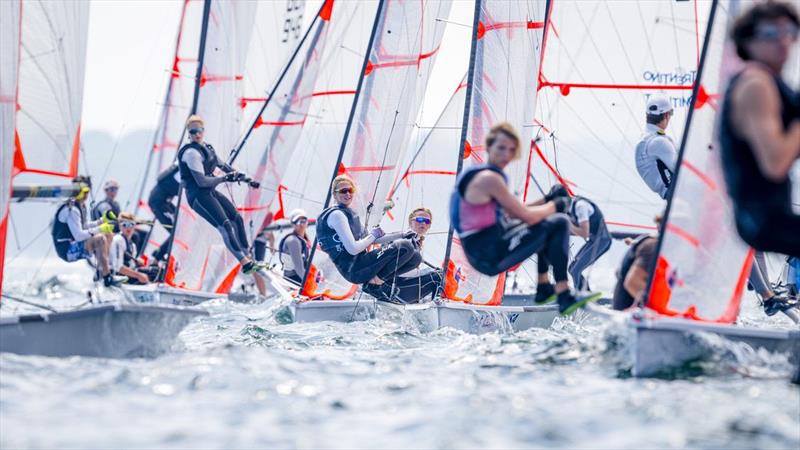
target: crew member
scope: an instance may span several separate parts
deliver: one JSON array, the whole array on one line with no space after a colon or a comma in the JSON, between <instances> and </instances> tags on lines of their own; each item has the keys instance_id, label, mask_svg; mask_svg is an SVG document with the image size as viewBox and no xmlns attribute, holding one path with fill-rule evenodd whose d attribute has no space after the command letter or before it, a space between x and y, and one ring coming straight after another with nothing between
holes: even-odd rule
<instances>
[{"instance_id":1,"label":"crew member","mask_svg":"<svg viewBox=\"0 0 800 450\"><path fill-rule=\"evenodd\" d=\"M649 280L649 272L653 266L656 257L658 237L643 235L631 242L617 273L617 279L612 302L613 310L625 310L636 304L642 305Z\"/></svg>"},{"instance_id":2,"label":"crew member","mask_svg":"<svg viewBox=\"0 0 800 450\"><path fill-rule=\"evenodd\" d=\"M114 273L128 277L128 282L132 284L146 284L150 281L147 274L139 271L138 269L144 266L143 262L137 258L137 250L136 245L133 240L136 224L136 219L131 213L124 212L120 214L118 221L120 232L113 237L109 252L109 257L111 268Z\"/></svg>"},{"instance_id":3,"label":"crew member","mask_svg":"<svg viewBox=\"0 0 800 450\"><path fill-rule=\"evenodd\" d=\"M234 255L241 265L244 274L255 274L264 267L253 261L249 253L249 247L243 221L232 202L215 189L222 182L237 182L247 180L245 175L236 171L229 165L219 159L212 146L204 141L204 122L199 116L193 115L187 121L187 128L191 141L180 149L178 153L179 169L189 206L219 232L227 249ZM225 172L225 176L215 176L216 168ZM256 277L257 284L266 278L266 274ZM263 294L265 290L259 284L259 291Z\"/></svg>"},{"instance_id":4,"label":"crew member","mask_svg":"<svg viewBox=\"0 0 800 450\"><path fill-rule=\"evenodd\" d=\"M170 243L173 235L175 222L176 206L173 200L179 195L180 183L180 173L178 164L174 164L157 176L157 180L148 197L148 205L153 213L156 220L163 225L169 234L169 236L159 247L153 254L154 259L161 262L166 258Z\"/></svg>"},{"instance_id":5,"label":"crew member","mask_svg":"<svg viewBox=\"0 0 800 450\"><path fill-rule=\"evenodd\" d=\"M666 199L668 189L673 179L677 158L677 153L675 145L671 137L665 133L673 114L672 104L668 98L654 93L649 98L646 105L646 132L635 148L635 160L638 173L650 189L662 198Z\"/></svg>"},{"instance_id":6,"label":"crew member","mask_svg":"<svg viewBox=\"0 0 800 450\"><path fill-rule=\"evenodd\" d=\"M570 290L567 274L567 262L569 231L569 217L562 212L568 211L569 198L549 196L527 205L522 203L510 192L503 169L520 155L520 142L517 132L510 124L502 123L492 127L486 138L487 164L473 166L462 172L458 178L450 203L451 222L458 234L464 251L470 264L481 273L495 275L502 273L523 262L534 254L537 254L539 290L551 290L556 293L560 312L568 314L585 304L591 297L576 299ZM552 263L556 285L552 286L549 280L549 270Z\"/></svg>"},{"instance_id":7,"label":"crew member","mask_svg":"<svg viewBox=\"0 0 800 450\"><path fill-rule=\"evenodd\" d=\"M294 209L290 215L290 221L293 226L292 231L282 238L279 244L280 260L283 267L283 276L288 279L297 283L298 285L302 283L302 279L308 266L311 242L307 234L308 222L308 218L306 212L301 209Z\"/></svg>"},{"instance_id":8,"label":"crew member","mask_svg":"<svg viewBox=\"0 0 800 450\"><path fill-rule=\"evenodd\" d=\"M396 285L398 291L395 298L404 304L417 303L427 296L435 296L442 286L443 280L442 270L437 268L422 261L422 264L410 271L398 275ZM418 207L409 214L409 227L416 235L414 241L421 254L426 235L432 226L432 213L428 208Z\"/></svg>"},{"instance_id":9,"label":"crew member","mask_svg":"<svg viewBox=\"0 0 800 450\"><path fill-rule=\"evenodd\" d=\"M421 256L409 238L413 237L413 233L398 233L386 234L378 225L368 232L363 228L360 219L350 207L353 201L356 190L355 182L345 174L335 178L332 184L333 196L336 205L323 210L317 221L317 238L321 249L328 254L338 270L345 279L354 284L361 284L364 292L380 300L392 301L396 295L395 283L397 274L407 272L420 264ZM373 244L389 244L373 250L367 250Z\"/></svg>"},{"instance_id":10,"label":"crew member","mask_svg":"<svg viewBox=\"0 0 800 450\"><path fill-rule=\"evenodd\" d=\"M570 264L568 270L577 291L587 291L591 288L582 273L610 249L612 241L601 210L596 204L587 198L580 196L576 196L571 199L569 211L571 234L578 236L587 241L580 249ZM568 197L569 193L562 185L556 185L556 196Z\"/></svg>"},{"instance_id":11,"label":"crew member","mask_svg":"<svg viewBox=\"0 0 800 450\"><path fill-rule=\"evenodd\" d=\"M104 183L104 188L105 198L96 204L92 209L91 217L93 221L99 220L109 211L113 212L113 217L118 217L121 211L119 203L116 200L119 188L119 183L114 180L109 180Z\"/></svg>"},{"instance_id":12,"label":"crew member","mask_svg":"<svg viewBox=\"0 0 800 450\"><path fill-rule=\"evenodd\" d=\"M52 238L56 252L61 259L67 262L73 262L83 259L89 261L93 255L96 260L98 269L106 287L123 283L127 278L113 276L110 269L108 259L109 245L114 228L110 218L111 213L107 212L100 220L88 222L86 220L85 199L91 188L83 187L75 197L64 202L56 211L51 232Z\"/></svg>"},{"instance_id":13,"label":"crew member","mask_svg":"<svg viewBox=\"0 0 800 450\"><path fill-rule=\"evenodd\" d=\"M789 173L792 166L800 157L800 107L797 94L782 80L781 75L793 45L797 41L800 22L797 12L791 4L780 2L758 3L746 11L735 21L731 34L737 53L746 63L744 69L730 80L722 105L719 135L721 160L728 193L732 200L738 233L745 242L757 250L775 252L800 257L800 215L793 212L791 194L793 188Z\"/></svg>"}]
</instances>

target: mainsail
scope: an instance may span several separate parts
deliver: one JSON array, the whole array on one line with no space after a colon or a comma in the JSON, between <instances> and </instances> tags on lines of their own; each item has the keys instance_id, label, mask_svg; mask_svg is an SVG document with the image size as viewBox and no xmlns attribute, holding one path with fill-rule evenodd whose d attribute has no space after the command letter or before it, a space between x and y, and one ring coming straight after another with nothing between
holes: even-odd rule
<instances>
[{"instance_id":1,"label":"mainsail","mask_svg":"<svg viewBox=\"0 0 800 450\"><path fill-rule=\"evenodd\" d=\"M474 23L472 56L466 89L465 109L461 136L456 168L457 173L465 166L486 163L484 140L491 126L499 122L509 122L521 133L523 152L531 142L536 102L536 87L542 44L546 3L542 0L511 2L500 0L477 0ZM505 273L498 276L487 276L470 267L457 237L453 237L449 245L444 295L446 299L497 305L501 303L505 282ZM506 171L509 176L509 188L522 200L528 174L525 158L510 164Z\"/></svg>"},{"instance_id":2,"label":"mainsail","mask_svg":"<svg viewBox=\"0 0 800 450\"><path fill-rule=\"evenodd\" d=\"M396 165L406 149L421 104L422 98L444 30L444 24L436 19L449 16L450 1L411 1L383 0L379 5L359 84L345 132L339 156L333 167L335 174L346 174L353 178L358 186L353 207L361 218L364 226L376 225L381 221L385 203L396 178ZM307 288L304 293L312 296L324 292L327 298L346 298L356 289L341 278L324 253L317 251L313 263L327 274L325 279L315 277L320 289ZM330 186L326 186L325 203L330 202Z\"/></svg>"},{"instance_id":3,"label":"mainsail","mask_svg":"<svg viewBox=\"0 0 800 450\"><path fill-rule=\"evenodd\" d=\"M71 178L77 176L80 145L80 123L82 108L89 12L89 4L85 2L33 2L5 1L0 8L0 33L2 37L0 63L0 106L2 117L2 158L2 180L0 214L3 218L1 248L6 242L6 225L10 184L9 169L13 177L23 172Z\"/></svg>"},{"instance_id":4,"label":"mainsail","mask_svg":"<svg viewBox=\"0 0 800 450\"><path fill-rule=\"evenodd\" d=\"M647 307L662 314L692 319L731 323L737 318L743 293L753 259L753 252L739 237L735 228L731 203L727 195L721 170L716 130L721 99L729 80L742 66L732 42L726 38L728 26L749 2L735 1L714 1L709 20L710 29L703 55L703 66L696 91L695 108L687 122L681 147L680 163L662 231L659 257L651 285Z\"/></svg>"}]
</instances>

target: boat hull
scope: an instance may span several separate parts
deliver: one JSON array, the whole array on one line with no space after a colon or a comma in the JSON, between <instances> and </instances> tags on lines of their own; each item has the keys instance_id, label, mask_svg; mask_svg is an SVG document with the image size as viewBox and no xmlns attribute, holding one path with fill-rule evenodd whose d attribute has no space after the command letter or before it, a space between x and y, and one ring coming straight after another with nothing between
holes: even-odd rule
<instances>
[{"instance_id":1,"label":"boat hull","mask_svg":"<svg viewBox=\"0 0 800 450\"><path fill-rule=\"evenodd\" d=\"M81 356L112 358L154 357L164 353L170 349L179 333L196 317L209 315L204 311L176 307L141 305L121 305L116 304L90 307L74 311L25 315L0 319L0 351L28 355L38 355L59 357Z\"/></svg>"},{"instance_id":2,"label":"boat hull","mask_svg":"<svg viewBox=\"0 0 800 450\"><path fill-rule=\"evenodd\" d=\"M172 287L161 284L154 284L152 285L125 285L121 288L131 296L134 301L138 303L149 304L187 306L195 306L213 299L224 298L224 294L220 294L197 291L191 291Z\"/></svg>"},{"instance_id":3,"label":"boat hull","mask_svg":"<svg viewBox=\"0 0 800 450\"><path fill-rule=\"evenodd\" d=\"M478 334L499 331L521 331L533 328L546 328L550 327L558 314L558 307L554 305L530 306L491 306L473 305L451 302L446 302L437 306L438 322L438 328L454 328L466 332Z\"/></svg>"},{"instance_id":4,"label":"boat hull","mask_svg":"<svg viewBox=\"0 0 800 450\"><path fill-rule=\"evenodd\" d=\"M307 301L292 300L289 304L289 310L291 314L293 322L319 322L323 321L344 322L364 321L375 318L377 306L374 299L363 296L363 298L356 300L331 300Z\"/></svg>"}]
</instances>

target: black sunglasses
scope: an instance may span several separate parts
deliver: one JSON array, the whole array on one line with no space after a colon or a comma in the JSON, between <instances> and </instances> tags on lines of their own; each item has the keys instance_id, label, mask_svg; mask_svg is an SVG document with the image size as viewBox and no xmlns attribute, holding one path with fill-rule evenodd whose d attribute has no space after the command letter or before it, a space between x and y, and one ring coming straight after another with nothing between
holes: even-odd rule
<instances>
[{"instance_id":1,"label":"black sunglasses","mask_svg":"<svg viewBox=\"0 0 800 450\"><path fill-rule=\"evenodd\" d=\"M188 131L190 135L193 135L204 132L204 128L200 127L202 128L193 128L188 130Z\"/></svg>"}]
</instances>

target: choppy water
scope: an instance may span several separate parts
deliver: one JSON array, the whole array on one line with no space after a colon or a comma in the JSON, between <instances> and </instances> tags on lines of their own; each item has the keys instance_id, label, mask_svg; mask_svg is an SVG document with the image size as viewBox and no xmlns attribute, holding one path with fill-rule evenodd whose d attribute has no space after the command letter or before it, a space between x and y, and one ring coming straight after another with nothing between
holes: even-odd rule
<instances>
[{"instance_id":1,"label":"choppy water","mask_svg":"<svg viewBox=\"0 0 800 450\"><path fill-rule=\"evenodd\" d=\"M605 331L595 319L558 322L552 329L476 336L447 329L425 335L388 319L348 324L279 324L265 307L214 301L204 307L212 314L187 327L175 352L152 360L108 360L78 357L61 359L0 354L0 447L208 447L383 448L522 447L661 448L665 447L800 448L800 389L787 381L791 368L787 360L721 346L709 359L673 373L674 379L632 379L625 370L624 337ZM783 319L767 319L749 305L744 317L750 324L789 326Z\"/></svg>"}]
</instances>

